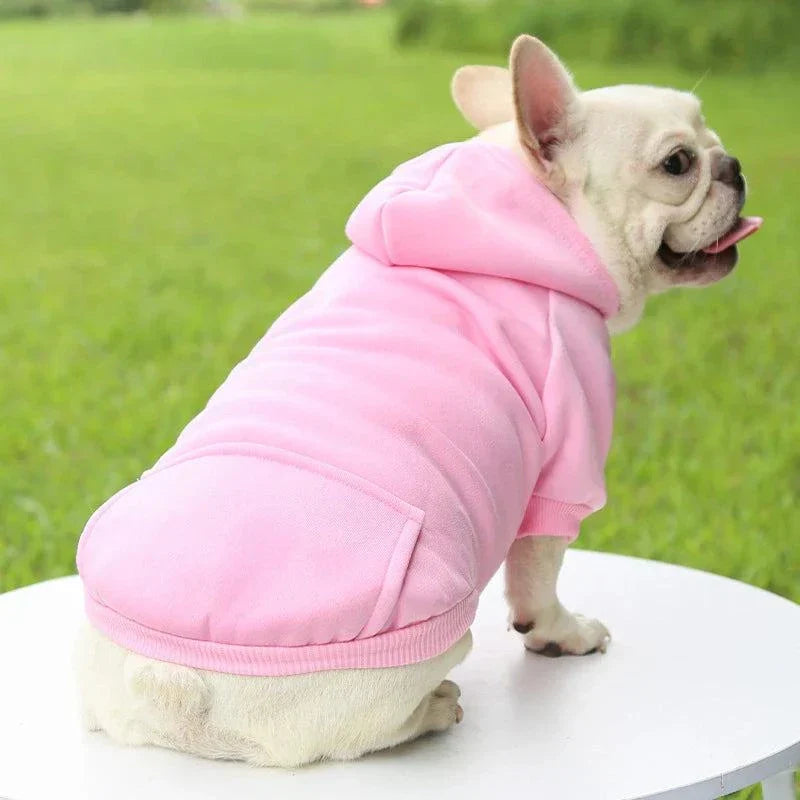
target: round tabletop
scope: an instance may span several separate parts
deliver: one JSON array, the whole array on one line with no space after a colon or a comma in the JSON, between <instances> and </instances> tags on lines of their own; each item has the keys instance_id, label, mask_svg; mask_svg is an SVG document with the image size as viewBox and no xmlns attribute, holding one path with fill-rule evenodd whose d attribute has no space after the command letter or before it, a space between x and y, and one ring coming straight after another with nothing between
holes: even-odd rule
<instances>
[{"instance_id":1,"label":"round tabletop","mask_svg":"<svg viewBox=\"0 0 800 800\"><path fill-rule=\"evenodd\" d=\"M561 599L568 607L600 618L613 632L608 654L550 659L525 652L519 636L507 630L501 576L496 576L484 594L473 629L475 650L451 675L461 686L464 721L452 730L348 763L324 763L296 770L258 769L238 763L214 762L155 748L126 748L113 744L103 733L86 733L80 725L71 661L75 634L82 621L82 591L77 577L58 579L0 595L0 796L11 800L175 798L353 798L463 798L524 792L528 797L564 800L626 800L634 798L714 798L800 764L800 606L773 594L722 577L662 563L572 550L567 556L560 584Z\"/></svg>"}]
</instances>

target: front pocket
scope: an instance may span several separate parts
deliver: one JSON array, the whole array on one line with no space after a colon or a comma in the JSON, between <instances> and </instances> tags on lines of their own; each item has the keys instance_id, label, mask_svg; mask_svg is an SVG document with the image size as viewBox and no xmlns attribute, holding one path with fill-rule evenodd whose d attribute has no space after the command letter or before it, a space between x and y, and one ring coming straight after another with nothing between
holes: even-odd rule
<instances>
[{"instance_id":1,"label":"front pocket","mask_svg":"<svg viewBox=\"0 0 800 800\"><path fill-rule=\"evenodd\" d=\"M184 637L231 644L296 646L351 641L381 633L399 603L408 566L422 527L424 512L370 482L339 468L275 448L246 445L208 448L147 473L145 477L104 506L88 524L81 550L80 569L90 593L100 602L147 627Z\"/></svg>"}]
</instances>

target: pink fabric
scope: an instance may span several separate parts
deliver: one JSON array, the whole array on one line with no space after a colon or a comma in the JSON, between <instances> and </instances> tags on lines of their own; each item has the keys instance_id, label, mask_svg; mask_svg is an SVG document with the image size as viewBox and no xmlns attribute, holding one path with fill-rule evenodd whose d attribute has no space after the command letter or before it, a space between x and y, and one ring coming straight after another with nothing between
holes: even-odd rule
<instances>
[{"instance_id":1,"label":"pink fabric","mask_svg":"<svg viewBox=\"0 0 800 800\"><path fill-rule=\"evenodd\" d=\"M90 519L77 550L89 618L113 640L144 655L197 667L240 674L279 675L334 668L394 666L436 656L462 636L474 617L478 594L497 570L516 536L543 534L575 537L582 519L605 502L603 470L611 435L614 389L604 317L616 311L617 295L611 279L561 204L509 153L478 140L440 147L403 165L367 195L346 225L352 246L325 272L314 287L283 314L152 469L104 504Z\"/></svg>"}]
</instances>

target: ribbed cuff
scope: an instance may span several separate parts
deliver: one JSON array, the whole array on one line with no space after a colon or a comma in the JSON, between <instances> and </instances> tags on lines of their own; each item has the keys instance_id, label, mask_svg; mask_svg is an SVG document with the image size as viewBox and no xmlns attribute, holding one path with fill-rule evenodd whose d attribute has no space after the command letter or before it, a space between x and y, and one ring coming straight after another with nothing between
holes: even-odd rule
<instances>
[{"instance_id":1,"label":"ribbed cuff","mask_svg":"<svg viewBox=\"0 0 800 800\"><path fill-rule=\"evenodd\" d=\"M579 535L581 521L592 512L587 505L577 504L569 504L549 499L533 496L529 504L517 538L533 535L562 536L567 538L574 539Z\"/></svg>"}]
</instances>

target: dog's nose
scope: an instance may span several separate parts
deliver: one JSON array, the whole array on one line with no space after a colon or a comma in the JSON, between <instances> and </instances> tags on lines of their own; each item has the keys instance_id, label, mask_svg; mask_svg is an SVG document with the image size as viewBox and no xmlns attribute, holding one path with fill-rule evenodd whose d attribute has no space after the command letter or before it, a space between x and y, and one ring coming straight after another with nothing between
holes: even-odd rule
<instances>
[{"instance_id":1,"label":"dog's nose","mask_svg":"<svg viewBox=\"0 0 800 800\"><path fill-rule=\"evenodd\" d=\"M717 179L739 191L744 191L744 179L741 172L741 164L737 158L725 155L719 161L717 167Z\"/></svg>"}]
</instances>

